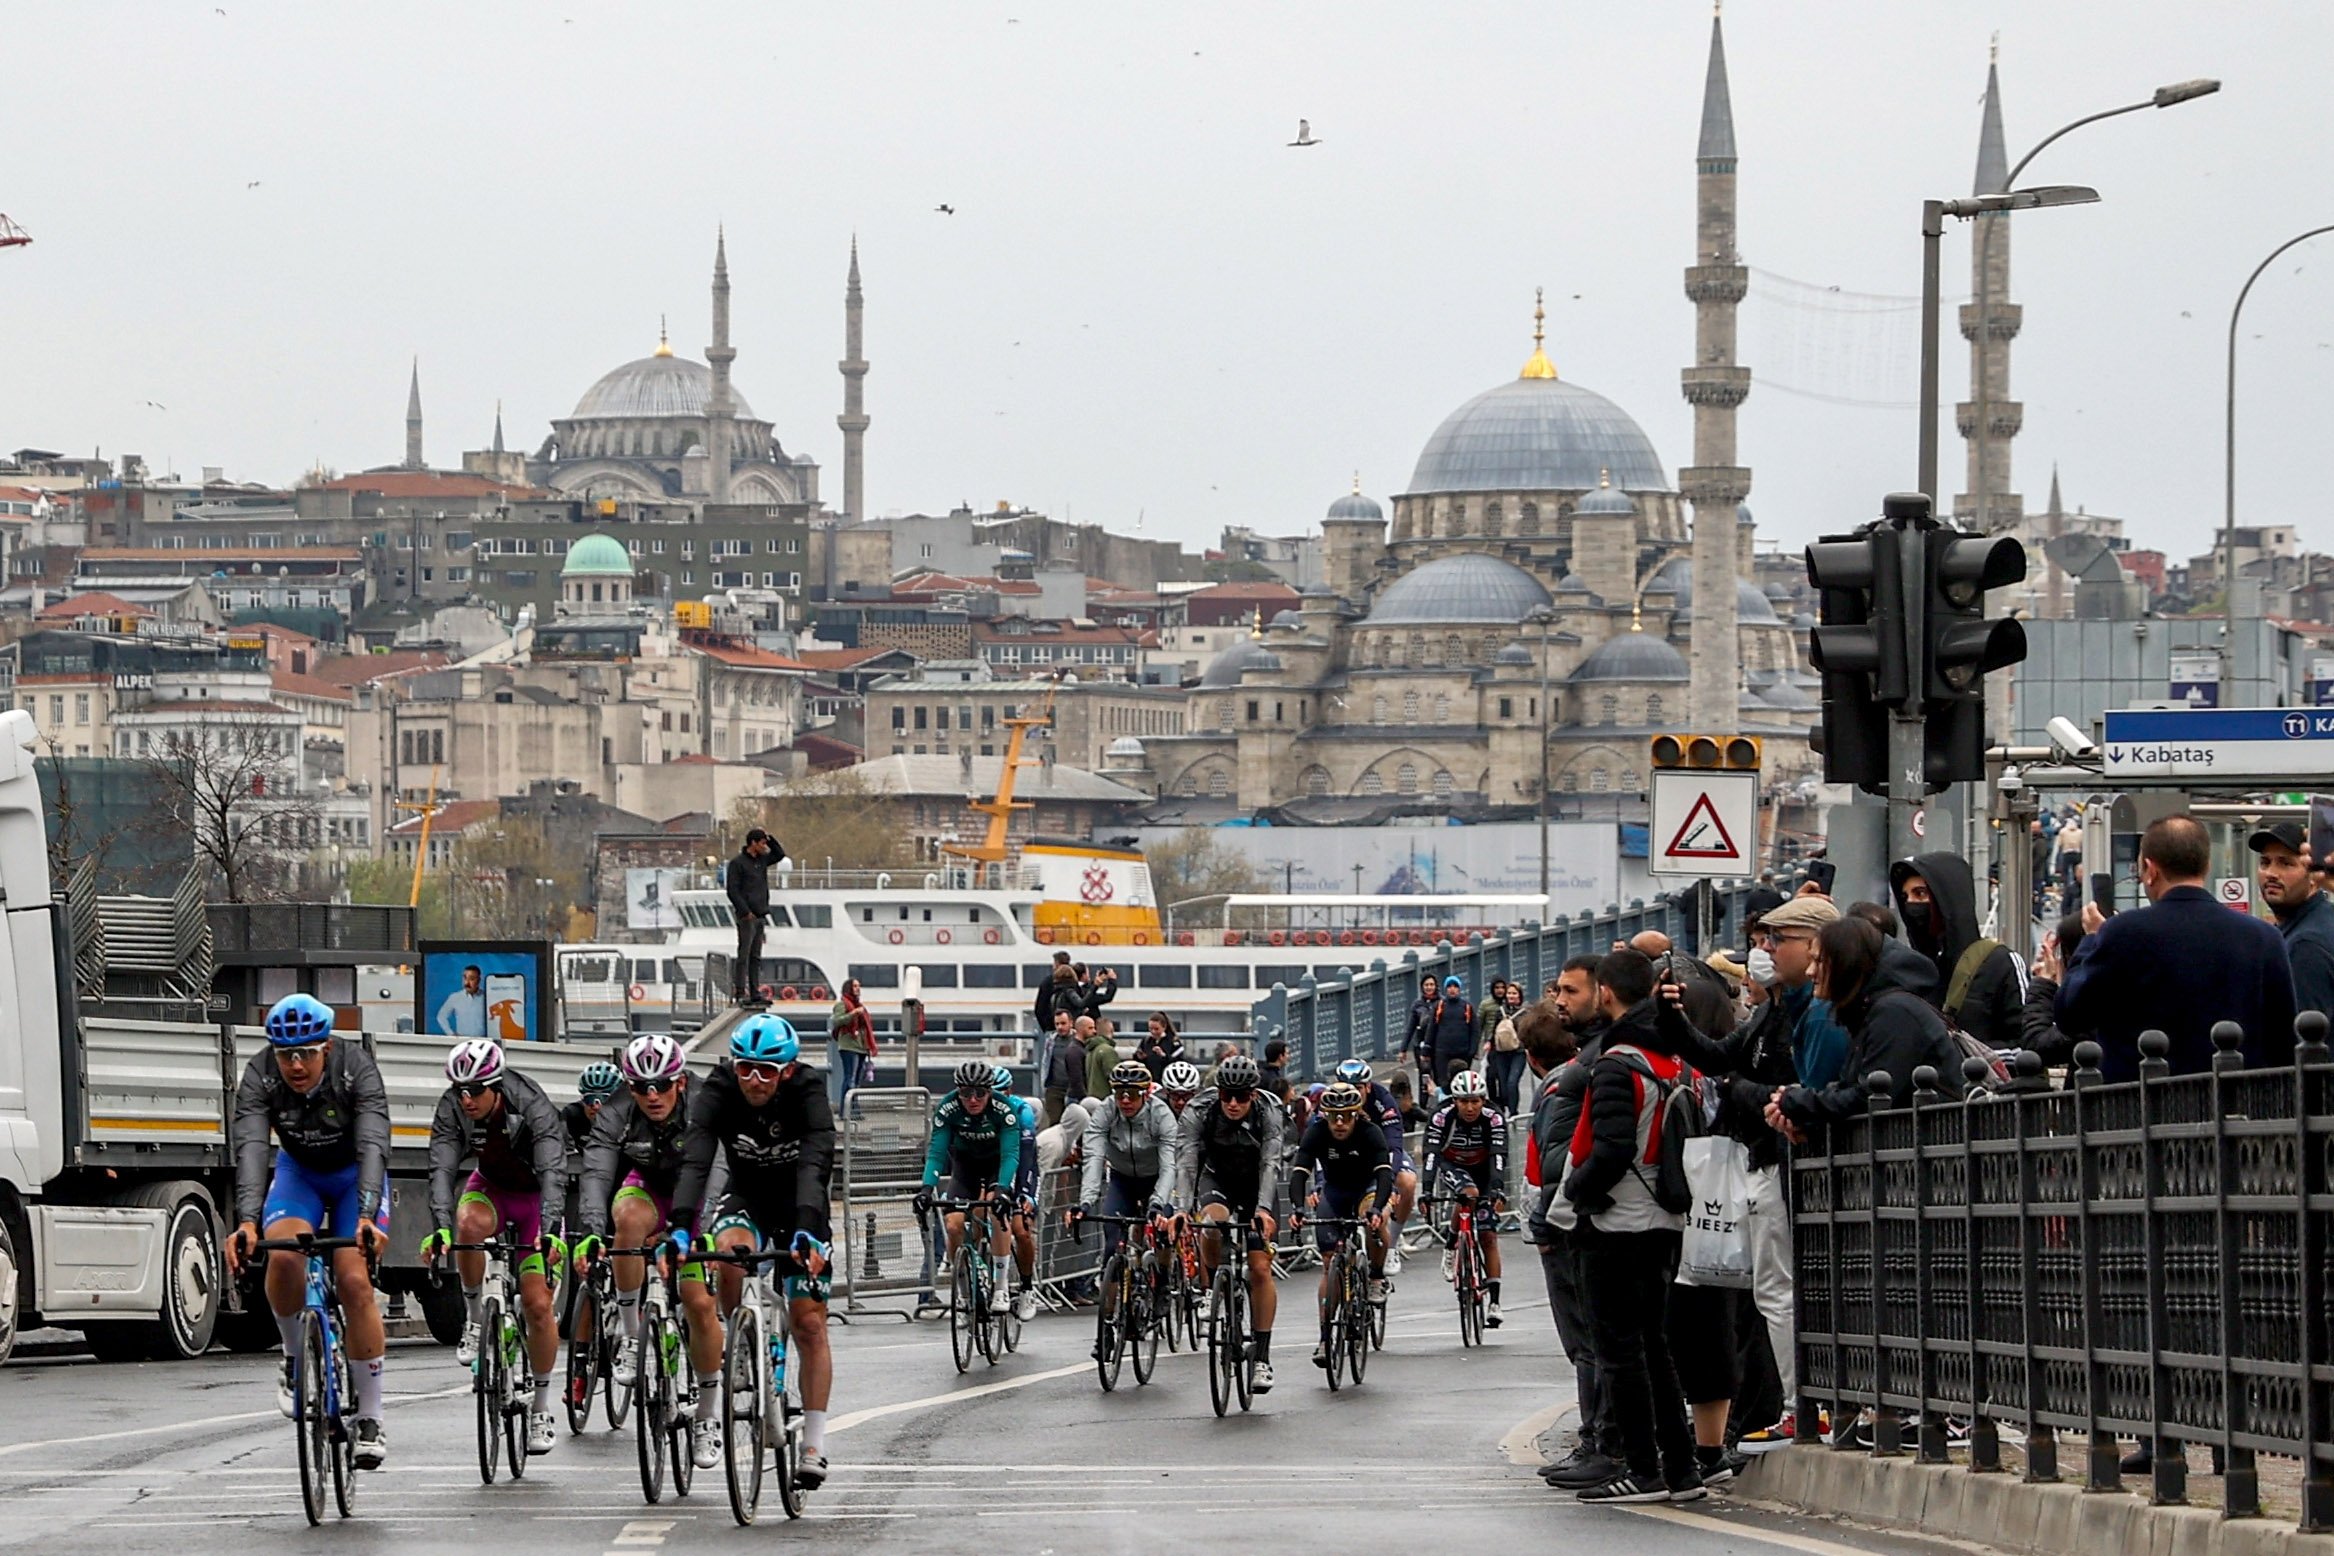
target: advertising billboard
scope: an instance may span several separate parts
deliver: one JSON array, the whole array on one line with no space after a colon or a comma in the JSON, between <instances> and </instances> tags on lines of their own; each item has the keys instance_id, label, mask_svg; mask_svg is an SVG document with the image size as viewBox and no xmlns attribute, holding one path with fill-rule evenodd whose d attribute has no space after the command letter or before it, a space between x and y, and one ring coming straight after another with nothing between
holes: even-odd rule
<instances>
[{"instance_id":1,"label":"advertising billboard","mask_svg":"<svg viewBox=\"0 0 2334 1556\"><path fill-rule=\"evenodd\" d=\"M684 886L689 873L686 869L663 867L635 867L626 869L626 926L633 931L678 929L682 923L674 893Z\"/></svg>"},{"instance_id":2,"label":"advertising billboard","mask_svg":"<svg viewBox=\"0 0 2334 1556\"><path fill-rule=\"evenodd\" d=\"M549 1039L548 950L542 942L479 941L475 942L423 942L418 948L421 975L416 985L415 1030L448 1038L489 1037L508 1043Z\"/></svg>"}]
</instances>

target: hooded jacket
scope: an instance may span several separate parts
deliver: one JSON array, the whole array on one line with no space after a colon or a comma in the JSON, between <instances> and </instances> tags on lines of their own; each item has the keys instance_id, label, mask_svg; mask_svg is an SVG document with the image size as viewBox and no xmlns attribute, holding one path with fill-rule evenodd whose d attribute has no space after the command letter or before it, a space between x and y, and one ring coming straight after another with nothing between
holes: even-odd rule
<instances>
[{"instance_id":1,"label":"hooded jacket","mask_svg":"<svg viewBox=\"0 0 2334 1556\"><path fill-rule=\"evenodd\" d=\"M475 1122L461 1109L456 1090L450 1086L441 1095L432 1120L429 1146L431 1207L435 1228L451 1230L455 1222L458 1174L463 1163L476 1157L481 1175L497 1187L516 1192L540 1192L547 1223L564 1215L566 1132L559 1111L535 1082L515 1070L505 1069L501 1082L502 1106L488 1123Z\"/></svg>"},{"instance_id":2,"label":"hooded jacket","mask_svg":"<svg viewBox=\"0 0 2334 1556\"><path fill-rule=\"evenodd\" d=\"M1800 1125L1826 1124L1860 1114L1870 1103L1863 1081L1873 1070L1885 1071L1891 1082L1887 1105L1901 1108L1912 1098L1914 1072L1923 1065L1934 1066L1947 1089L1956 1089L1964 1054L1925 991L1935 980L1935 970L1923 955L1893 941L1885 944L1868 986L1851 1006L1837 1012L1851 1031L1847 1056L1836 1080L1818 1089L1799 1084L1786 1088L1780 1101L1783 1114Z\"/></svg>"},{"instance_id":3,"label":"hooded jacket","mask_svg":"<svg viewBox=\"0 0 2334 1556\"><path fill-rule=\"evenodd\" d=\"M1723 1106L1716 1124L1724 1133L1744 1143L1753 1170L1780 1166L1782 1139L1764 1120L1764 1106L1777 1087L1804 1084L1818 1088L1840 1075L1849 1040L1833 1019L1829 1004L1815 997L1810 983L1793 988L1775 987L1749 1020L1713 1045L1724 1060Z\"/></svg>"},{"instance_id":4,"label":"hooded jacket","mask_svg":"<svg viewBox=\"0 0 2334 1556\"><path fill-rule=\"evenodd\" d=\"M1909 943L1932 963L1936 973L1935 992L1922 996L1941 1008L1964 950L1980 938L1973 871L1967 861L1952 853L1934 851L1894 863L1890 870L1891 891ZM2020 1042L2027 989L2025 968L2006 945L1991 952L1978 967L1959 1012L1952 1014L1962 1029L1991 1047L2015 1047ZM1928 884L1932 900L1927 908L1915 908L1906 900L1905 881L1916 874Z\"/></svg>"},{"instance_id":5,"label":"hooded jacket","mask_svg":"<svg viewBox=\"0 0 2334 1556\"><path fill-rule=\"evenodd\" d=\"M1151 1181L1153 1202L1170 1202L1183 1176L1182 1165L1183 1133L1176 1115L1154 1091L1131 1118L1124 1114L1106 1090L1090 1117L1084 1144L1080 1199L1088 1207L1101 1201L1106 1171L1121 1178Z\"/></svg>"},{"instance_id":6,"label":"hooded jacket","mask_svg":"<svg viewBox=\"0 0 2334 1556\"><path fill-rule=\"evenodd\" d=\"M1647 1096L1652 1084L1615 1049L1631 1046L1644 1054L1657 1076L1673 1083L1684 1072L1676 1038L1657 1010L1658 999L1646 999L1623 1013L1605 1032L1598 1058L1588 1068L1588 1093L1584 1114L1574 1130L1562 1196L1601 1233L1677 1231L1683 1217L1661 1208L1652 1195L1652 1175L1645 1164L1652 1119L1658 1117L1662 1096Z\"/></svg>"},{"instance_id":7,"label":"hooded jacket","mask_svg":"<svg viewBox=\"0 0 2334 1556\"><path fill-rule=\"evenodd\" d=\"M1471 1059L1476 1051L1474 1008L1461 991L1452 991L1447 984L1438 994L1427 1020L1422 1049L1431 1060L1437 1063L1454 1059Z\"/></svg>"}]
</instances>

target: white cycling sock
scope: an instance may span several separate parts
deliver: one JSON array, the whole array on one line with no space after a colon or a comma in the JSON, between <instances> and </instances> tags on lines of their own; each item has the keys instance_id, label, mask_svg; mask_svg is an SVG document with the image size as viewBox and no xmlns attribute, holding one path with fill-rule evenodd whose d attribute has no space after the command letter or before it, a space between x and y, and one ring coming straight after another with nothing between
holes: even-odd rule
<instances>
[{"instance_id":1,"label":"white cycling sock","mask_svg":"<svg viewBox=\"0 0 2334 1556\"><path fill-rule=\"evenodd\" d=\"M803 1442L806 1453L823 1453L824 1436L829 1412L823 1409L805 1409L804 1416Z\"/></svg>"},{"instance_id":2,"label":"white cycling sock","mask_svg":"<svg viewBox=\"0 0 2334 1556\"><path fill-rule=\"evenodd\" d=\"M383 1358L355 1361L354 1368L357 1401L356 1416L360 1419L381 1420L383 1405Z\"/></svg>"},{"instance_id":3,"label":"white cycling sock","mask_svg":"<svg viewBox=\"0 0 2334 1556\"><path fill-rule=\"evenodd\" d=\"M297 1311L290 1316L274 1315L286 1357L296 1357L300 1344L300 1315Z\"/></svg>"},{"instance_id":4,"label":"white cycling sock","mask_svg":"<svg viewBox=\"0 0 2334 1556\"><path fill-rule=\"evenodd\" d=\"M700 1421L716 1420L719 1412L721 1378L718 1372L697 1374L695 1380L697 1390L694 1418Z\"/></svg>"},{"instance_id":5,"label":"white cycling sock","mask_svg":"<svg viewBox=\"0 0 2334 1556\"><path fill-rule=\"evenodd\" d=\"M644 1287L627 1292L619 1291L618 1296L619 1316L627 1339L636 1342L640 1334L644 1310Z\"/></svg>"},{"instance_id":6,"label":"white cycling sock","mask_svg":"<svg viewBox=\"0 0 2334 1556\"><path fill-rule=\"evenodd\" d=\"M533 1398L532 1409L537 1412L548 1412L551 1407L554 1382L550 1374L536 1374L533 1379Z\"/></svg>"},{"instance_id":7,"label":"white cycling sock","mask_svg":"<svg viewBox=\"0 0 2334 1556\"><path fill-rule=\"evenodd\" d=\"M464 1286L463 1291L467 1324L475 1326L483 1322L483 1288Z\"/></svg>"}]
</instances>

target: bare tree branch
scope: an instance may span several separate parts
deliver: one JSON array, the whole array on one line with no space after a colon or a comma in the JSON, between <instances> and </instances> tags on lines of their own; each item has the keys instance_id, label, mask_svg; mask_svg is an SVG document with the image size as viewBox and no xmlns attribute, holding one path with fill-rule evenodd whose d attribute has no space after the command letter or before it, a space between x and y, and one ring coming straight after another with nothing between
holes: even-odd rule
<instances>
[{"instance_id":1,"label":"bare tree branch","mask_svg":"<svg viewBox=\"0 0 2334 1556\"><path fill-rule=\"evenodd\" d=\"M321 809L313 798L299 794L296 786L300 758L298 730L253 717L169 731L149 764L155 785L158 811L188 836L197 862L212 880L214 895L228 902L280 899L292 882L294 861L321 840Z\"/></svg>"}]
</instances>

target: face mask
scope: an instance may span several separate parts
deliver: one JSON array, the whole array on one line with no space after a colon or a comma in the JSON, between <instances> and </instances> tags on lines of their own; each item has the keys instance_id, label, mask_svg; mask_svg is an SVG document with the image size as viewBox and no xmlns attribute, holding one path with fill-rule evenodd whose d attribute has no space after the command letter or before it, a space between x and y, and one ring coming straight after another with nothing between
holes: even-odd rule
<instances>
[{"instance_id":1,"label":"face mask","mask_svg":"<svg viewBox=\"0 0 2334 1556\"><path fill-rule=\"evenodd\" d=\"M1763 987L1771 987L1778 979L1777 969L1771 952L1762 947L1751 949L1746 964L1749 979Z\"/></svg>"}]
</instances>

